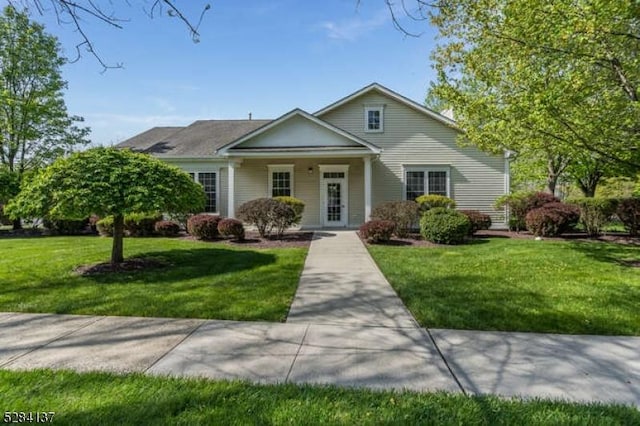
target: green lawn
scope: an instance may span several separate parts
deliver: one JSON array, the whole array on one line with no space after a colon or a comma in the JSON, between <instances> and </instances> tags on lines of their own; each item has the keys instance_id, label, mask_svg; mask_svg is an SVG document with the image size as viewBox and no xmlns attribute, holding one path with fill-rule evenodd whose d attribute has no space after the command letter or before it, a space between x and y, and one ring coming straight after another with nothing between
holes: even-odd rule
<instances>
[{"instance_id":1,"label":"green lawn","mask_svg":"<svg viewBox=\"0 0 640 426\"><path fill-rule=\"evenodd\" d=\"M252 385L247 383L151 377L140 375L115 375L100 373L83 374L41 370L29 372L0 371L0 391L2 395L3 411L54 411L53 424L85 425L208 424L230 425L261 424L393 424L403 425L426 424L479 425L616 424L627 425L640 424L640 411L627 406L590 404L575 404L537 400L504 400L491 396L467 397L460 394L395 392L379 392L328 387L285 385Z\"/></svg>"},{"instance_id":2,"label":"green lawn","mask_svg":"<svg viewBox=\"0 0 640 426\"><path fill-rule=\"evenodd\" d=\"M164 238L129 238L125 240L125 257L140 256L157 258L170 262L171 266L155 270L84 277L76 276L72 270L79 265L103 262L109 259L112 239L87 236L78 237L10 238L0 239L0 311L171 317L281 321L285 319L303 267L306 250L298 248L290 249L252 250L232 247L228 245Z\"/></svg>"},{"instance_id":3,"label":"green lawn","mask_svg":"<svg viewBox=\"0 0 640 426\"><path fill-rule=\"evenodd\" d=\"M472 244L432 248L428 247L370 246L369 250L383 272L409 309L423 326L436 328L616 335L640 335L640 268L630 266L623 261L640 261L640 247L596 242L543 241L492 238L475 240Z\"/></svg>"}]
</instances>

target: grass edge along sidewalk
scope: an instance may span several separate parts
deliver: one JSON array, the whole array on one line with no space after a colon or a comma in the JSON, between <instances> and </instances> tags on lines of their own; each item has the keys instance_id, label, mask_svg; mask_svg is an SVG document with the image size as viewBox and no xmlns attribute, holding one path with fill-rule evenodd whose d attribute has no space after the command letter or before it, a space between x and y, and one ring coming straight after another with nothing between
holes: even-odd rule
<instances>
[{"instance_id":1,"label":"grass edge along sidewalk","mask_svg":"<svg viewBox=\"0 0 640 426\"><path fill-rule=\"evenodd\" d=\"M27 372L0 371L0 392L2 396L2 411L24 412L55 412L54 423L79 425L110 424L378 424L474 424L485 425L508 424L640 424L640 412L635 407L609 404L584 404L544 400L503 399L493 396L465 396L461 394L377 391L320 386L287 384L279 385L255 385L250 383L145 376L141 374L77 373L66 371L39 370Z\"/></svg>"}]
</instances>

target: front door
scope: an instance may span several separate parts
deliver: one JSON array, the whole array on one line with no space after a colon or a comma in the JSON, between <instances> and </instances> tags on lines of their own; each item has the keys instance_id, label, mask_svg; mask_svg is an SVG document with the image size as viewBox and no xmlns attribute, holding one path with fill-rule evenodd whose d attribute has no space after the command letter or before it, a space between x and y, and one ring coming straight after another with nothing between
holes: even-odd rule
<instances>
[{"instance_id":1,"label":"front door","mask_svg":"<svg viewBox=\"0 0 640 426\"><path fill-rule=\"evenodd\" d=\"M333 227L345 227L347 224L347 208L345 192L346 190L346 183L344 178L331 178L329 179L324 179L323 186L324 203L323 204L323 218L324 226Z\"/></svg>"}]
</instances>

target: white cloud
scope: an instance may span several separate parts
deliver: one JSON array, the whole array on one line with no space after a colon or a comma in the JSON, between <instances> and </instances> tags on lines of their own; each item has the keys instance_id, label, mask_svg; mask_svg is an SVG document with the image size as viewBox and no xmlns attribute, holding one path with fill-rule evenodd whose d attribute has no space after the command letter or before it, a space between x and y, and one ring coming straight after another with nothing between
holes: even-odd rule
<instances>
[{"instance_id":1,"label":"white cloud","mask_svg":"<svg viewBox=\"0 0 640 426\"><path fill-rule=\"evenodd\" d=\"M345 20L337 21L326 21L319 24L319 27L325 31L327 36L331 39L337 40L354 41L384 25L390 19L387 10L383 10L372 17L368 19L364 19L358 16Z\"/></svg>"}]
</instances>

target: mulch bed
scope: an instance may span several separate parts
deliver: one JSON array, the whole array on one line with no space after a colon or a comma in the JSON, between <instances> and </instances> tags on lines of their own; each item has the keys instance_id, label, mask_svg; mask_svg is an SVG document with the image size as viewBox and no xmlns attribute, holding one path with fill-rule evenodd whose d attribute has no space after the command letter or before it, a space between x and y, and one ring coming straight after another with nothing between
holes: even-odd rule
<instances>
[{"instance_id":1,"label":"mulch bed","mask_svg":"<svg viewBox=\"0 0 640 426\"><path fill-rule=\"evenodd\" d=\"M90 265L82 265L76 268L74 271L77 275L84 276L88 276L112 273L117 272L129 272L162 268L170 266L170 263L162 260L151 258L128 258L119 264L113 265L109 262Z\"/></svg>"},{"instance_id":2,"label":"mulch bed","mask_svg":"<svg viewBox=\"0 0 640 426\"><path fill-rule=\"evenodd\" d=\"M619 233L611 233L594 238L590 238L584 233L570 233L557 237L544 237L543 240L558 241L567 241L590 242L599 241L630 245L635 245L640 246L640 237L632 237L627 234ZM515 232L504 230L487 230L481 231L474 235L474 239L501 238L526 239L533 240L537 237L528 232ZM421 234L411 234L406 238L394 238L390 241L386 243L379 243L379 245L394 246L436 247L448 247L444 245L435 244L422 239Z\"/></svg>"},{"instance_id":3,"label":"mulch bed","mask_svg":"<svg viewBox=\"0 0 640 426\"><path fill-rule=\"evenodd\" d=\"M282 238L278 239L274 237L266 238L261 238L257 232L253 231L247 231L245 234L245 241L240 241L220 238L210 242L219 243L224 243L235 247L267 249L274 248L293 248L300 247L304 248L309 246L313 236L313 232L297 231L293 231L285 232ZM195 238L186 234L182 238L191 240L195 240Z\"/></svg>"}]
</instances>

